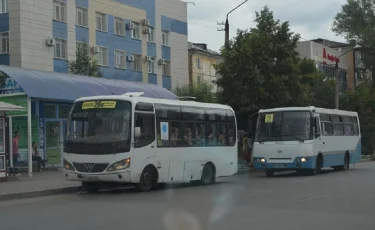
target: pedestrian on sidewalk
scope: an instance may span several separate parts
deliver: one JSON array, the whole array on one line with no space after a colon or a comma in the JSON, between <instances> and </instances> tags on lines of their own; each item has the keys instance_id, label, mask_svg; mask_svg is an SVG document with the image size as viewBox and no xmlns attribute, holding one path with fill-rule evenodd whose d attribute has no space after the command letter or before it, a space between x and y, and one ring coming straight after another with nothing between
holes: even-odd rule
<instances>
[{"instance_id":1,"label":"pedestrian on sidewalk","mask_svg":"<svg viewBox=\"0 0 375 230\"><path fill-rule=\"evenodd\" d=\"M44 170L46 167L42 158L39 154L38 149L38 145L37 147L35 140L33 143L33 161L34 161L38 162L37 171L40 172L42 171L41 168L42 165Z\"/></svg>"},{"instance_id":2,"label":"pedestrian on sidewalk","mask_svg":"<svg viewBox=\"0 0 375 230\"><path fill-rule=\"evenodd\" d=\"M39 154L38 149L36 142L33 142L32 145L32 149L33 153L32 157L32 161L36 161L37 163L37 171L40 172L41 172L41 166L42 166L44 170L46 168L45 164L43 160Z\"/></svg>"},{"instance_id":3,"label":"pedestrian on sidewalk","mask_svg":"<svg viewBox=\"0 0 375 230\"><path fill-rule=\"evenodd\" d=\"M19 151L18 146L19 148L19 140L20 136L18 131L16 131L12 140L13 155L12 156L13 160L13 164L12 173L16 176L20 176L20 174L18 174L18 170L17 165L18 165L18 161L20 158Z\"/></svg>"}]
</instances>

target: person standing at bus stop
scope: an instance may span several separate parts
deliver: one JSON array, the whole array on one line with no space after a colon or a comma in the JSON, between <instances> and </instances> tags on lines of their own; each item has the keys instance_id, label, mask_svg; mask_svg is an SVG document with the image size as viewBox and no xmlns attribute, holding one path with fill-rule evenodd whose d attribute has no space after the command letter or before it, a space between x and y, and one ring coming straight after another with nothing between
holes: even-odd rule
<instances>
[{"instance_id":1,"label":"person standing at bus stop","mask_svg":"<svg viewBox=\"0 0 375 230\"><path fill-rule=\"evenodd\" d=\"M18 146L19 148L19 140L20 136L18 131L17 131L14 136L12 140L13 156L12 154L13 162L13 174L17 176L20 176L20 174L18 174L18 168L17 168L19 157L20 159L19 151Z\"/></svg>"}]
</instances>

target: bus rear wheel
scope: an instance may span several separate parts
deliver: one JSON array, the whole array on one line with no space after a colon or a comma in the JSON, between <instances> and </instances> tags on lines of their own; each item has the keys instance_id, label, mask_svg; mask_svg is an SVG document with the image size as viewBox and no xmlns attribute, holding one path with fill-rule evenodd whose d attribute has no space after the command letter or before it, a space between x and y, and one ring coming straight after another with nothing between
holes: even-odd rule
<instances>
[{"instance_id":1,"label":"bus rear wheel","mask_svg":"<svg viewBox=\"0 0 375 230\"><path fill-rule=\"evenodd\" d=\"M208 163L203 167L201 179L201 184L206 185L213 184L215 181L215 170L212 164Z\"/></svg>"}]
</instances>

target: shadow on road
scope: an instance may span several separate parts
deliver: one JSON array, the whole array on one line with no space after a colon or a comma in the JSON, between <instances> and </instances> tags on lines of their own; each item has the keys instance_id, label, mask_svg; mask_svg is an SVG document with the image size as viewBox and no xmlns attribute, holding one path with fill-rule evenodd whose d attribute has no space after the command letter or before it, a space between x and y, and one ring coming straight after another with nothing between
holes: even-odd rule
<instances>
[{"instance_id":1,"label":"shadow on road","mask_svg":"<svg viewBox=\"0 0 375 230\"><path fill-rule=\"evenodd\" d=\"M312 176L311 174L305 173L298 173L294 171L285 171L287 172L283 172L275 173L276 174L272 177L279 178L284 178L299 177L303 177ZM328 175L328 174L337 173L341 173L346 171L336 171L332 169L323 169L317 176ZM266 177L265 173L260 174L256 175L256 177L261 178ZM352 171L356 170L356 168L351 168L350 171Z\"/></svg>"},{"instance_id":2,"label":"shadow on road","mask_svg":"<svg viewBox=\"0 0 375 230\"><path fill-rule=\"evenodd\" d=\"M82 195L108 195L129 194L145 194L141 192L138 192L134 186L130 185L125 185L127 186L119 187L120 188L103 189L96 193L91 194L84 192L83 191L78 194ZM202 185L189 183L179 184L169 184L164 186L164 187L156 189L149 192L156 192L160 191L173 190L189 188L202 187L206 187L219 186L223 184L228 184L234 182L221 181L215 183L211 185Z\"/></svg>"}]
</instances>

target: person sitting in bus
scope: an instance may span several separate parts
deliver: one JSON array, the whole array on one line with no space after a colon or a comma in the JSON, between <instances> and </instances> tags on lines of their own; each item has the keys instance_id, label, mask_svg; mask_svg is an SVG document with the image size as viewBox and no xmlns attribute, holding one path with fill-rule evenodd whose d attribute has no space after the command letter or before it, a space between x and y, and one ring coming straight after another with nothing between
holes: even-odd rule
<instances>
[{"instance_id":1,"label":"person sitting in bus","mask_svg":"<svg viewBox=\"0 0 375 230\"><path fill-rule=\"evenodd\" d=\"M213 128L212 126L209 130L207 137L208 145L214 145L214 135Z\"/></svg>"},{"instance_id":2,"label":"person sitting in bus","mask_svg":"<svg viewBox=\"0 0 375 230\"><path fill-rule=\"evenodd\" d=\"M222 131L219 135L219 139L218 137L219 143L221 145L226 145L226 137L224 133Z\"/></svg>"},{"instance_id":3,"label":"person sitting in bus","mask_svg":"<svg viewBox=\"0 0 375 230\"><path fill-rule=\"evenodd\" d=\"M194 145L192 143L192 133L190 128L186 128L185 131L184 137L184 141L186 145L190 146Z\"/></svg>"},{"instance_id":4,"label":"person sitting in bus","mask_svg":"<svg viewBox=\"0 0 375 230\"><path fill-rule=\"evenodd\" d=\"M171 136L170 141L171 139L171 146L177 146L178 136L178 129L176 127L172 127L171 132L172 133Z\"/></svg>"},{"instance_id":5,"label":"person sitting in bus","mask_svg":"<svg viewBox=\"0 0 375 230\"><path fill-rule=\"evenodd\" d=\"M201 130L197 128L196 131L196 145L199 146L203 146L204 142L203 136Z\"/></svg>"}]
</instances>

